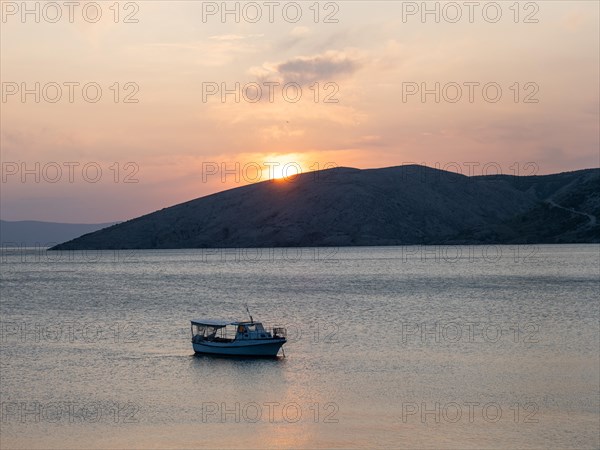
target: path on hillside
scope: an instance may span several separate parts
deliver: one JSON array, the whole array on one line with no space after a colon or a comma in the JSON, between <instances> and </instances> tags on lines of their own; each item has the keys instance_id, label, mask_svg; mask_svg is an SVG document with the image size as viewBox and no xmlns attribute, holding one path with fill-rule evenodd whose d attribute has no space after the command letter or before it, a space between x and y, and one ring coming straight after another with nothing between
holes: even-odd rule
<instances>
[{"instance_id":1,"label":"path on hillside","mask_svg":"<svg viewBox=\"0 0 600 450\"><path fill-rule=\"evenodd\" d=\"M588 227L593 227L597 224L597 220L596 216L580 211L578 211L572 208L568 208L560 205L555 202L551 198L546 200L546 203L550 204L550 205L570 212L576 214L586 216L589 220Z\"/></svg>"}]
</instances>

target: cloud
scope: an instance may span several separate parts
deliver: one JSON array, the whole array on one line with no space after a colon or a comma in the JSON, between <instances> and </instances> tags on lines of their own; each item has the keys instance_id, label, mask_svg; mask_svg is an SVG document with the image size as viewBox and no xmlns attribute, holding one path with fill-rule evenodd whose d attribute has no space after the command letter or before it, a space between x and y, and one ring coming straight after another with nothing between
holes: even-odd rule
<instances>
[{"instance_id":1,"label":"cloud","mask_svg":"<svg viewBox=\"0 0 600 450\"><path fill-rule=\"evenodd\" d=\"M252 34L248 35L228 34L224 34L222 35L214 35L209 37L209 39L213 40L222 41L235 41L253 38L259 37L263 37L265 35L263 34Z\"/></svg>"},{"instance_id":2,"label":"cloud","mask_svg":"<svg viewBox=\"0 0 600 450\"><path fill-rule=\"evenodd\" d=\"M309 28L304 26L297 26L292 29L289 33L289 35L278 44L278 48L283 51L287 51L298 44L304 41L311 37L313 31Z\"/></svg>"},{"instance_id":3,"label":"cloud","mask_svg":"<svg viewBox=\"0 0 600 450\"><path fill-rule=\"evenodd\" d=\"M311 30L307 27L303 26L298 26L294 28L290 31L290 35L296 37L305 37L311 34Z\"/></svg>"},{"instance_id":4,"label":"cloud","mask_svg":"<svg viewBox=\"0 0 600 450\"><path fill-rule=\"evenodd\" d=\"M231 35L218 35L212 36L203 41L172 43L160 43L146 44L147 51L146 54L156 60L158 56L157 50L162 51L162 57L174 63L184 64L187 62L193 62L198 65L210 67L218 67L227 65L243 54L251 54L259 51L259 47L253 39L262 35Z\"/></svg>"},{"instance_id":5,"label":"cloud","mask_svg":"<svg viewBox=\"0 0 600 450\"><path fill-rule=\"evenodd\" d=\"M288 124L284 125L274 125L262 127L258 131L263 140L268 141L276 140L280 140L285 137L299 137L305 135L305 129L295 129L291 128Z\"/></svg>"},{"instance_id":6,"label":"cloud","mask_svg":"<svg viewBox=\"0 0 600 450\"><path fill-rule=\"evenodd\" d=\"M341 76L349 75L355 72L359 67L358 61L341 52L330 51L323 54L311 57L300 57L292 59L278 65L277 70L282 75L285 80L297 82L301 84L308 84L319 80L332 81Z\"/></svg>"},{"instance_id":7,"label":"cloud","mask_svg":"<svg viewBox=\"0 0 600 450\"><path fill-rule=\"evenodd\" d=\"M340 78L349 76L356 72L362 65L358 56L344 52L333 51L329 51L322 54L311 56L304 56L296 57L280 63L264 63L262 66L250 68L248 72L263 81L276 81L284 84L292 82L298 83L301 85L307 85L316 81L337 82Z\"/></svg>"}]
</instances>

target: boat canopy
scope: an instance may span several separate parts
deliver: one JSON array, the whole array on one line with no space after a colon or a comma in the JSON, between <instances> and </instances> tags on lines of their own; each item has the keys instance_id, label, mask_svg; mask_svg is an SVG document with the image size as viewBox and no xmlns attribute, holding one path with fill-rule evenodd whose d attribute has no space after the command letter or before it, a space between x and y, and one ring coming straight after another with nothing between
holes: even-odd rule
<instances>
[{"instance_id":1,"label":"boat canopy","mask_svg":"<svg viewBox=\"0 0 600 450\"><path fill-rule=\"evenodd\" d=\"M206 326L215 327L224 327L228 325L237 325L241 324L248 323L250 322L244 322L231 320L215 319L196 319L191 321L192 325Z\"/></svg>"},{"instance_id":2,"label":"boat canopy","mask_svg":"<svg viewBox=\"0 0 600 450\"><path fill-rule=\"evenodd\" d=\"M196 320L191 320L192 325L199 325L217 327L224 327L228 325L238 324L237 323L236 321L219 319L194 319Z\"/></svg>"}]
</instances>

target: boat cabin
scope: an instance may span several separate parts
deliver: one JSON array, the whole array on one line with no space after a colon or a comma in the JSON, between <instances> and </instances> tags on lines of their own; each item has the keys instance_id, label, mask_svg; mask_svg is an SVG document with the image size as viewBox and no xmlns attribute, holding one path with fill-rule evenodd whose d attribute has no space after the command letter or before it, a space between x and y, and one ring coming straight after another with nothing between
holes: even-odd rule
<instances>
[{"instance_id":1,"label":"boat cabin","mask_svg":"<svg viewBox=\"0 0 600 450\"><path fill-rule=\"evenodd\" d=\"M262 323L250 321L207 320L203 319L201 320L192 320L191 324L192 342L197 342L204 341L228 343L243 340L258 340L278 338L284 338L286 333L284 328L275 328L271 331L264 328Z\"/></svg>"}]
</instances>

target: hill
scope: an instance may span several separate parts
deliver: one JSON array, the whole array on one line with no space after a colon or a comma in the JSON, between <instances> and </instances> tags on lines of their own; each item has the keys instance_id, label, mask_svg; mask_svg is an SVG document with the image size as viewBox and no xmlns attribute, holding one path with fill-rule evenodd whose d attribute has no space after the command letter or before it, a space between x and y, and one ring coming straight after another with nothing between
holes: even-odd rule
<instances>
[{"instance_id":1,"label":"hill","mask_svg":"<svg viewBox=\"0 0 600 450\"><path fill-rule=\"evenodd\" d=\"M600 242L600 228L596 219L600 214L600 169L590 169L543 176L489 176L469 177L422 166L415 165L366 170L339 168L302 174L290 181L278 180L262 182L225 191L166 208L80 237L56 246L55 250L80 249L234 248L240 247L325 246L359 246L421 244L450 244Z\"/></svg>"}]
</instances>

